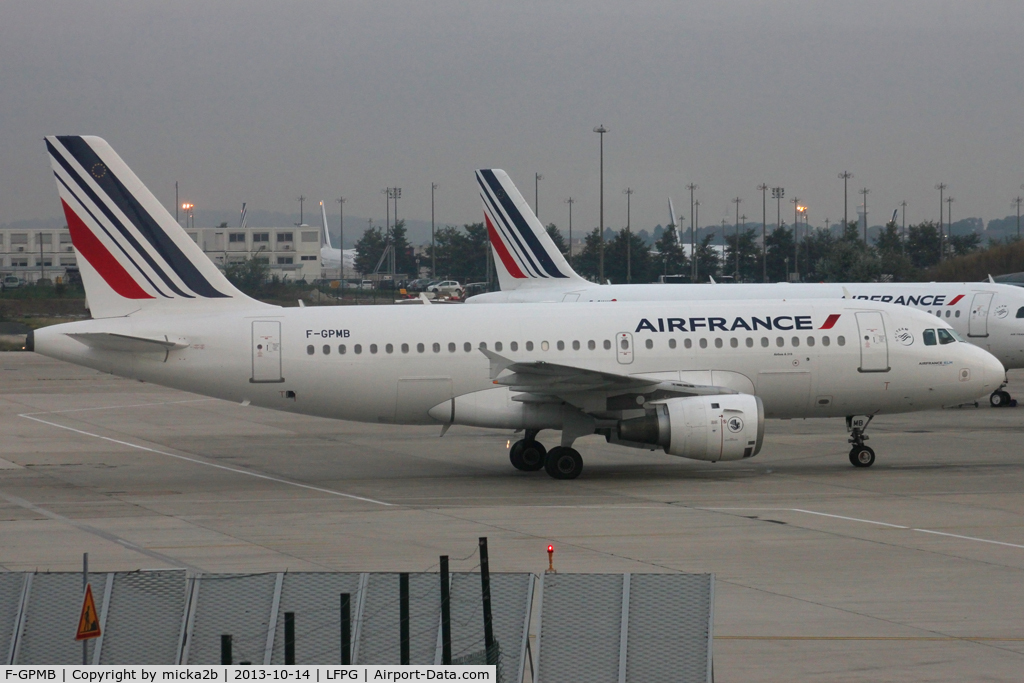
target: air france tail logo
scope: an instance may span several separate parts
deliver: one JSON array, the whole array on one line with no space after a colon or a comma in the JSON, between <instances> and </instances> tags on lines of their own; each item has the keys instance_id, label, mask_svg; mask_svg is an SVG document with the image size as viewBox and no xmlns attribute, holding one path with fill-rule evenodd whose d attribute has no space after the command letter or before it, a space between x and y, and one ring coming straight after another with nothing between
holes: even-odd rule
<instances>
[{"instance_id":1,"label":"air france tail logo","mask_svg":"<svg viewBox=\"0 0 1024 683\"><path fill-rule=\"evenodd\" d=\"M704 330L709 332L720 331L724 332L740 330L755 331L760 329L784 331L813 329L812 316L806 315L800 316L779 315L781 316L748 317L738 316L730 320L723 317L695 317L685 318L681 317L648 319L642 317L635 330L636 334L644 331L657 333L662 332L698 332ZM830 314L819 330L827 330L832 329L842 314Z\"/></svg>"},{"instance_id":2,"label":"air france tail logo","mask_svg":"<svg viewBox=\"0 0 1024 683\"><path fill-rule=\"evenodd\" d=\"M148 192L138 193L130 189L137 181L123 162L106 145L94 148L88 139L77 136L57 136L46 139L73 246L114 292L127 299L184 298L230 298L228 294L219 291L182 250L167 229L160 224L162 208L153 204L155 200Z\"/></svg>"}]
</instances>

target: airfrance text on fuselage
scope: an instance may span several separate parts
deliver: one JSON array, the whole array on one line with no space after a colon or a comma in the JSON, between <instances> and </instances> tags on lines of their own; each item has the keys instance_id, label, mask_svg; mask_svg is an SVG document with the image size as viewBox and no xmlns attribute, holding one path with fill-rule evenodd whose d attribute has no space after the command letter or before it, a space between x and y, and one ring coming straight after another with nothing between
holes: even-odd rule
<instances>
[{"instance_id":1,"label":"airfrance text on fuselage","mask_svg":"<svg viewBox=\"0 0 1024 683\"><path fill-rule=\"evenodd\" d=\"M812 316L799 316L779 315L781 316L750 317L736 316L731 323L724 317L657 318L653 321L642 317L635 330L635 334L642 331L655 332L678 332L721 331L725 332L738 330L755 331L759 329L788 331L793 330L813 330ZM824 330L831 329L839 319L840 314L831 314L819 329Z\"/></svg>"}]
</instances>

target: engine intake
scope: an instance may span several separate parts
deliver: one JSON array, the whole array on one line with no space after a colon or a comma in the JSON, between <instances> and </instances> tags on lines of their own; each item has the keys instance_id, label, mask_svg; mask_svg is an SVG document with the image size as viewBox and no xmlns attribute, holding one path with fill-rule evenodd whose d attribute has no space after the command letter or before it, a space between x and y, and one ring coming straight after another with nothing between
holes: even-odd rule
<instances>
[{"instance_id":1,"label":"engine intake","mask_svg":"<svg viewBox=\"0 0 1024 683\"><path fill-rule=\"evenodd\" d=\"M667 399L653 404L654 411L643 417L619 421L616 427L616 435L620 441L662 446L667 454L707 461L736 460L755 456L761 449L764 433L764 410L760 397L748 394L731 394Z\"/></svg>"}]
</instances>

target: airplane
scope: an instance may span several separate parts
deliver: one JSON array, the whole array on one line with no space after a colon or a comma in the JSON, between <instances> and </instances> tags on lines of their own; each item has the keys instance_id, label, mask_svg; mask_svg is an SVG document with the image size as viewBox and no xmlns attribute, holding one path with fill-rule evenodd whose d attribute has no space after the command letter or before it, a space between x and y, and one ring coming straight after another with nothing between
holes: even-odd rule
<instances>
[{"instance_id":1,"label":"airplane","mask_svg":"<svg viewBox=\"0 0 1024 683\"><path fill-rule=\"evenodd\" d=\"M240 403L294 413L365 422L441 426L441 436L454 424L526 432L508 452L513 467L527 472L543 469L555 479L573 479L581 473L584 461L572 444L580 437L598 433L611 443L713 462L753 457L762 449L765 418L847 417L852 465L868 468L876 458L864 432L874 415L924 410L973 400L1003 380L1004 368L990 353L967 343L944 321L902 306L870 301L794 301L589 303L568 308L540 305L500 306L277 307L248 298L229 282L104 139L97 137L51 136L46 143L93 319L40 328L28 335L27 350L112 374ZM559 444L548 450L536 439L541 430L560 430Z\"/></svg>"},{"instance_id":2,"label":"airplane","mask_svg":"<svg viewBox=\"0 0 1024 683\"><path fill-rule=\"evenodd\" d=\"M321 267L330 272L336 270L343 279L343 273L355 273L355 261L357 254L356 249L343 250L340 244L337 248L333 246L328 226L324 202L320 202L322 222L322 228ZM344 270L342 270L342 259L344 259Z\"/></svg>"},{"instance_id":3,"label":"airplane","mask_svg":"<svg viewBox=\"0 0 1024 683\"><path fill-rule=\"evenodd\" d=\"M868 283L832 283L640 284L602 285L585 280L575 272L554 244L508 175L500 169L483 169L476 172L501 291L480 294L466 300L470 304L503 303L630 301L689 301L775 299L829 299L848 298L892 303L912 307L943 319L972 343L992 353L1009 369L1024 368L1024 288L990 282ZM1004 389L1005 381L988 397L993 407L1010 405L1012 398Z\"/></svg>"}]
</instances>

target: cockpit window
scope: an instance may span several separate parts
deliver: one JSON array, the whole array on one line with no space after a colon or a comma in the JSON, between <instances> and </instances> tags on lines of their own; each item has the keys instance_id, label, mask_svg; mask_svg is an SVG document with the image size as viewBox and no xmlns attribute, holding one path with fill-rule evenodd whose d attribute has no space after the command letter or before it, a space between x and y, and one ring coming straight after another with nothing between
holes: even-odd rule
<instances>
[{"instance_id":1,"label":"cockpit window","mask_svg":"<svg viewBox=\"0 0 1024 683\"><path fill-rule=\"evenodd\" d=\"M936 345L936 337L934 329L926 329L923 333L923 338L924 344L929 346Z\"/></svg>"},{"instance_id":2,"label":"cockpit window","mask_svg":"<svg viewBox=\"0 0 1024 683\"><path fill-rule=\"evenodd\" d=\"M959 342L967 343L967 340L958 332L954 329L950 328L949 333Z\"/></svg>"},{"instance_id":3,"label":"cockpit window","mask_svg":"<svg viewBox=\"0 0 1024 683\"><path fill-rule=\"evenodd\" d=\"M1016 318L1020 319L1024 317L1024 306L1020 307L1022 308L1019 308L1016 314Z\"/></svg>"},{"instance_id":4,"label":"cockpit window","mask_svg":"<svg viewBox=\"0 0 1024 683\"><path fill-rule=\"evenodd\" d=\"M955 339L953 336L947 329L939 328L937 331L940 344L946 344L955 343Z\"/></svg>"}]
</instances>

